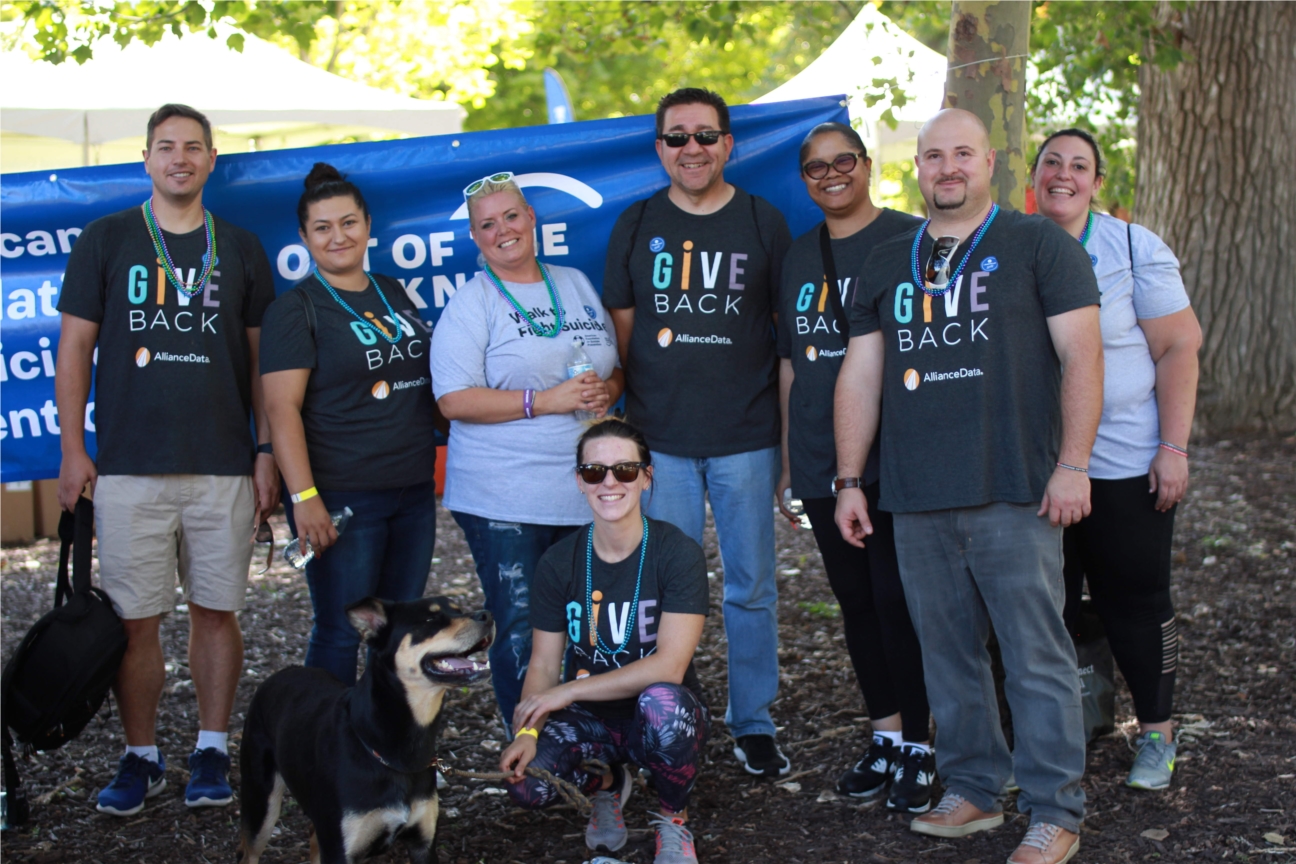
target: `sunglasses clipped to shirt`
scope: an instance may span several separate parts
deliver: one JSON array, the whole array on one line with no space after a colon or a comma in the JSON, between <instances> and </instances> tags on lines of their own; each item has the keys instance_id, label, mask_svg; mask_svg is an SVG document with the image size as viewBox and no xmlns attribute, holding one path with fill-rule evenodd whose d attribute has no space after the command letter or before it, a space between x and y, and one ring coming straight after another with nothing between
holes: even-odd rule
<instances>
[{"instance_id":1,"label":"sunglasses clipped to shirt","mask_svg":"<svg viewBox=\"0 0 1296 864\"><path fill-rule=\"evenodd\" d=\"M709 146L716 144L722 136L729 133L724 131L712 130L705 130L692 133L680 132L669 132L658 134L658 139L664 142L668 148L676 149L685 147L691 137L700 145Z\"/></svg>"},{"instance_id":2,"label":"sunglasses clipped to shirt","mask_svg":"<svg viewBox=\"0 0 1296 864\"><path fill-rule=\"evenodd\" d=\"M641 470L648 468L650 464L642 462L622 462L612 466L595 463L582 464L577 466L577 473L586 484L593 485L602 484L609 470L611 470L616 481L623 483L630 483L637 479Z\"/></svg>"},{"instance_id":3,"label":"sunglasses clipped to shirt","mask_svg":"<svg viewBox=\"0 0 1296 864\"><path fill-rule=\"evenodd\" d=\"M835 158L831 163L817 160L806 163L802 166L802 170L810 179L819 180L824 178L828 175L830 167L839 174L849 174L854 170L860 158L856 153L845 153Z\"/></svg>"}]
</instances>

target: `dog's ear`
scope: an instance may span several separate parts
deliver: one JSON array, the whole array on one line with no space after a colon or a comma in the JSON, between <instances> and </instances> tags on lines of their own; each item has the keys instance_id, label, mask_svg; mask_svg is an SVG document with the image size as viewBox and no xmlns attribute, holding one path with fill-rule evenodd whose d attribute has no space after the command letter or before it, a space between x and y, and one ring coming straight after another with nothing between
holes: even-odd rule
<instances>
[{"instance_id":1,"label":"dog's ear","mask_svg":"<svg viewBox=\"0 0 1296 864\"><path fill-rule=\"evenodd\" d=\"M346 613L351 624L360 634L363 641L370 642L388 623L387 611L382 600L371 596L350 605L346 609Z\"/></svg>"}]
</instances>

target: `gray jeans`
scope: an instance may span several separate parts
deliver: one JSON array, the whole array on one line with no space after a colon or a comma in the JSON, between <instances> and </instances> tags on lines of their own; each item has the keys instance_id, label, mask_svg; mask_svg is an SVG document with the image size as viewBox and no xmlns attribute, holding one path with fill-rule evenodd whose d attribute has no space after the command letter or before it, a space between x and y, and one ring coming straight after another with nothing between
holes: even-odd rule
<instances>
[{"instance_id":1,"label":"gray jeans","mask_svg":"<svg viewBox=\"0 0 1296 864\"><path fill-rule=\"evenodd\" d=\"M1039 506L998 503L979 507L894 515L895 537L902 581L914 626L921 642L928 695L937 728L936 755L943 784L986 812L1002 808L1002 788L1014 770L1020 790L1017 808L1034 822L1048 822L1078 833L1086 798L1080 784L1085 765L1085 744L1074 646L1063 623L1062 531L1034 514ZM1006 673L1005 690L1014 720L1015 751L1010 753L1002 733L986 641L992 621L999 641Z\"/></svg>"}]
</instances>

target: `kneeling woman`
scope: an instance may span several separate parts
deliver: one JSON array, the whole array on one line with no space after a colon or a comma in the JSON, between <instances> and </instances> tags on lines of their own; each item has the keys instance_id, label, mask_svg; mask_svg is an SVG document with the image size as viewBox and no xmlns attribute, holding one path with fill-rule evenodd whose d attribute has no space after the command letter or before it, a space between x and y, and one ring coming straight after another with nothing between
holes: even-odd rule
<instances>
[{"instance_id":1,"label":"kneeling woman","mask_svg":"<svg viewBox=\"0 0 1296 864\"><path fill-rule=\"evenodd\" d=\"M651 771L660 802L660 813L649 816L658 836L655 864L688 864L697 860L686 824L688 798L694 784L710 721L692 664L708 608L708 585L702 548L673 525L643 517L640 498L652 481L649 450L639 430L619 420L605 420L589 428L577 442L577 484L593 512L593 523L555 543L541 558L531 591L532 657L514 718L514 740L501 756L501 770L513 772L509 794L521 807L542 808L559 799L554 784L524 774L528 766L540 767L581 788L594 802L585 842L592 849L619 850L627 840L621 809L632 789L631 762ZM588 767L591 760L608 764L606 773Z\"/></svg>"}]
</instances>

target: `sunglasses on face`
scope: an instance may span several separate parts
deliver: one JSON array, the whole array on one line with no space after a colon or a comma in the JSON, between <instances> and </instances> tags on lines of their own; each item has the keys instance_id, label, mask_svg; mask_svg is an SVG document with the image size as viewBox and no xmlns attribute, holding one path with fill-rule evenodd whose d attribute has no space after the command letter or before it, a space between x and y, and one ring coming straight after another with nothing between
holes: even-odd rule
<instances>
[{"instance_id":1,"label":"sunglasses on face","mask_svg":"<svg viewBox=\"0 0 1296 864\"><path fill-rule=\"evenodd\" d=\"M501 183L509 181L515 177L514 172L499 172L476 180L464 187L463 192L465 200L478 191L488 182L495 183Z\"/></svg>"},{"instance_id":2,"label":"sunglasses on face","mask_svg":"<svg viewBox=\"0 0 1296 864\"><path fill-rule=\"evenodd\" d=\"M648 468L648 463L640 462L624 462L611 466L595 463L588 463L577 466L577 473L586 484L593 485L602 484L609 470L611 470L616 481L623 483L630 483L637 479L641 470Z\"/></svg>"},{"instance_id":3,"label":"sunglasses on face","mask_svg":"<svg viewBox=\"0 0 1296 864\"><path fill-rule=\"evenodd\" d=\"M929 284L938 285L948 282L950 268L953 256L960 242L957 237L947 235L936 238L933 244L925 272L925 279Z\"/></svg>"},{"instance_id":4,"label":"sunglasses on face","mask_svg":"<svg viewBox=\"0 0 1296 864\"><path fill-rule=\"evenodd\" d=\"M812 161L804 164L802 168L805 175L815 180L824 179L828 174L830 168L841 174L849 174L855 169L860 157L853 153L846 153L837 157L830 163L819 160Z\"/></svg>"},{"instance_id":5,"label":"sunglasses on face","mask_svg":"<svg viewBox=\"0 0 1296 864\"><path fill-rule=\"evenodd\" d=\"M693 133L677 132L670 132L659 134L658 139L664 142L668 148L676 149L685 147L691 137L700 145L707 146L715 145L726 132L714 130L706 130Z\"/></svg>"}]
</instances>

